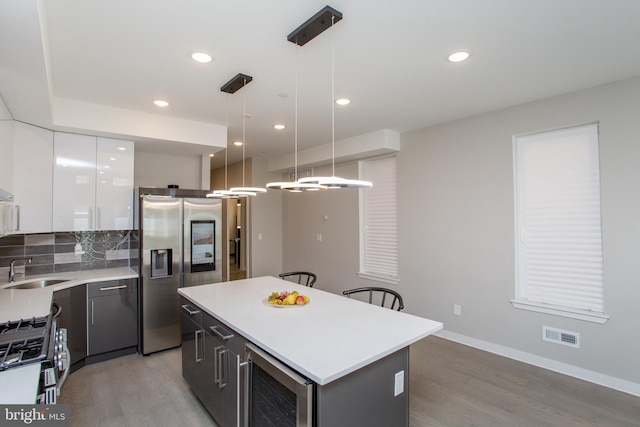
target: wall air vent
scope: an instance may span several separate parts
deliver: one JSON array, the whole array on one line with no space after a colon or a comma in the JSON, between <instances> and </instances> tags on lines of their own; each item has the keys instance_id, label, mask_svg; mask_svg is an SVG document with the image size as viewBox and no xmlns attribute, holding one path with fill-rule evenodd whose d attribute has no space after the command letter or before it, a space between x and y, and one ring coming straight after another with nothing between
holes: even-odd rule
<instances>
[{"instance_id":1,"label":"wall air vent","mask_svg":"<svg viewBox=\"0 0 640 427\"><path fill-rule=\"evenodd\" d=\"M561 330L559 329L546 326L543 326L543 340L576 348L579 348L579 333Z\"/></svg>"}]
</instances>

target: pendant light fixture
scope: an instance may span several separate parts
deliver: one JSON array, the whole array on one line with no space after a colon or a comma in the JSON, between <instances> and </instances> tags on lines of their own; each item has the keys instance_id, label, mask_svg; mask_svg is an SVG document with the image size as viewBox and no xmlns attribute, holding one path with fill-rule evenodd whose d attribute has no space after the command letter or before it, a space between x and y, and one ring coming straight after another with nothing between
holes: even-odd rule
<instances>
[{"instance_id":1,"label":"pendant light fixture","mask_svg":"<svg viewBox=\"0 0 640 427\"><path fill-rule=\"evenodd\" d=\"M300 179L300 183L310 183L324 186L329 189L350 188L371 188L373 184L369 181L347 179L335 176L335 75L334 52L334 44L332 38L331 47L331 130L332 152L332 175L329 177L307 177ZM339 20L343 15L327 6L323 11L328 8L337 13L332 13L330 17L331 23L330 28L334 25L336 21L337 14L339 14Z\"/></svg>"},{"instance_id":2,"label":"pendant light fixture","mask_svg":"<svg viewBox=\"0 0 640 427\"><path fill-rule=\"evenodd\" d=\"M228 189L227 179L228 175L227 167L228 169L228 141L226 141L225 152L224 186L224 190L215 190L210 193L206 194L206 198L230 198L230 192ZM229 97L229 93L226 96L226 104L225 125L225 129L228 129L228 125Z\"/></svg>"},{"instance_id":3,"label":"pendant light fixture","mask_svg":"<svg viewBox=\"0 0 640 427\"><path fill-rule=\"evenodd\" d=\"M243 115L242 160L242 187L233 187L227 190L227 159L228 147L225 153L225 190L216 190L206 195L207 197L216 198L234 198L251 196L255 196L259 193L263 193L267 191L265 188L255 187L245 187L245 158L246 136L246 94L243 94ZM233 78L221 87L221 91L232 94L245 86L252 81L252 77L239 73ZM227 109L226 124L228 129L228 94L227 97Z\"/></svg>"},{"instance_id":4,"label":"pendant light fixture","mask_svg":"<svg viewBox=\"0 0 640 427\"><path fill-rule=\"evenodd\" d=\"M265 186L269 189L277 189L296 193L310 191L322 191L327 189L327 187L316 183L304 183L298 180L298 162L297 158L298 152L298 50L297 52L298 46L296 45L295 89L294 114L294 181L286 182L270 182Z\"/></svg>"},{"instance_id":5,"label":"pendant light fixture","mask_svg":"<svg viewBox=\"0 0 640 427\"><path fill-rule=\"evenodd\" d=\"M284 183L280 182L267 184L267 188L272 188L290 191L303 191L332 189L343 188L367 188L372 187L372 183L368 181L356 180L342 178L335 175L335 83L334 49L332 41L331 46L331 89L332 123L332 176L328 177L308 177L297 179L297 73L296 77L296 141L294 159L295 170L294 175L295 181L290 183ZM342 14L329 6L325 7L301 25L288 36L287 40L299 46L303 46L307 43L342 19Z\"/></svg>"},{"instance_id":6,"label":"pendant light fixture","mask_svg":"<svg viewBox=\"0 0 640 427\"><path fill-rule=\"evenodd\" d=\"M243 94L243 117L242 155L242 187L233 187L229 190L232 192L239 195L254 196L258 193L264 193L268 190L266 188L254 187L245 187L245 158L246 136L246 120L247 116L246 109L246 94ZM247 83L245 78L243 86Z\"/></svg>"}]
</instances>

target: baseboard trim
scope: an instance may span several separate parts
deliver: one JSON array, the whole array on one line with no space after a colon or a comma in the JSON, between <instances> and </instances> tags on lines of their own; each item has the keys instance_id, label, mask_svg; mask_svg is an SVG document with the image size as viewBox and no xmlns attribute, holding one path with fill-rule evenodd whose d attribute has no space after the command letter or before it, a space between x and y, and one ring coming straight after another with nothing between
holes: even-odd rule
<instances>
[{"instance_id":1,"label":"baseboard trim","mask_svg":"<svg viewBox=\"0 0 640 427\"><path fill-rule=\"evenodd\" d=\"M528 353L473 338L445 330L439 330L435 335L442 338L475 348L546 369L593 383L626 393L640 397L640 384L577 367L550 359L545 358Z\"/></svg>"}]
</instances>

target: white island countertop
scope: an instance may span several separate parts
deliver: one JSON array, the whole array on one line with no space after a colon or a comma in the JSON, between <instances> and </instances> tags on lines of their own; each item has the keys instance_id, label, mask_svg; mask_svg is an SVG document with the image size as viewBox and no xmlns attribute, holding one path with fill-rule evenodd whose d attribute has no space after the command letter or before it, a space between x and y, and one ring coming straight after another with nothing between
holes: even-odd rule
<instances>
[{"instance_id":1,"label":"white island countertop","mask_svg":"<svg viewBox=\"0 0 640 427\"><path fill-rule=\"evenodd\" d=\"M325 385L397 351L441 329L443 323L365 303L318 289L310 288L268 276L257 278L191 287L181 288L177 291L196 305L286 364L320 385ZM264 301L272 292L295 291L310 297L310 302L305 305L281 308L270 305Z\"/></svg>"}]
</instances>

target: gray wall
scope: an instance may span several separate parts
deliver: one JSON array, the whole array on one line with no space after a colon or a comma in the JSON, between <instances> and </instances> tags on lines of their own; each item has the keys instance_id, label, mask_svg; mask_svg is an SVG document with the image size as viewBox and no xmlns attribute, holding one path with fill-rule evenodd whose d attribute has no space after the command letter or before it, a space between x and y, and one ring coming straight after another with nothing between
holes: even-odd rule
<instances>
[{"instance_id":1,"label":"gray wall","mask_svg":"<svg viewBox=\"0 0 640 427\"><path fill-rule=\"evenodd\" d=\"M171 184L177 184L180 188L187 189L201 189L201 173L202 165L200 156L183 156L144 152L136 150L135 156L134 175L134 185L136 188L141 187L161 187L165 188Z\"/></svg>"},{"instance_id":2,"label":"gray wall","mask_svg":"<svg viewBox=\"0 0 640 427\"><path fill-rule=\"evenodd\" d=\"M359 189L342 189L319 192L293 193L283 192L283 261L284 271L301 270L315 272L318 276L318 280L314 287L339 294L346 289L369 285L373 286L377 283L362 279L357 276L359 265ZM336 175L346 178L358 178L358 162L336 164ZM331 176L331 167L315 167L313 173L317 176ZM322 234L322 241L317 240L317 234Z\"/></svg>"},{"instance_id":3,"label":"gray wall","mask_svg":"<svg viewBox=\"0 0 640 427\"><path fill-rule=\"evenodd\" d=\"M402 135L399 159L400 265L403 292L407 298L407 311L444 322L446 330L640 384L640 331L640 312L637 308L640 298L640 199L637 192L640 178L640 143L637 130L640 108L640 78L470 118L439 126ZM509 302L514 296L514 213L512 154L512 135L580 124L600 122L600 159L605 281L605 311L612 318L603 325L514 309ZM541 341L543 324L580 333L581 349L576 349ZM462 316L453 316L453 303L462 305Z\"/></svg>"},{"instance_id":4,"label":"gray wall","mask_svg":"<svg viewBox=\"0 0 640 427\"><path fill-rule=\"evenodd\" d=\"M267 193L257 195L249 199L250 207L250 239L249 243L252 256L250 258L250 271L251 277L258 277L268 275L275 276L282 271L283 258L282 239L283 232L282 223L282 192L275 190L268 190ZM266 172L267 168L267 159L254 157L251 163L251 170L252 181L250 186L264 187L269 182L282 180L280 176Z\"/></svg>"},{"instance_id":5,"label":"gray wall","mask_svg":"<svg viewBox=\"0 0 640 427\"><path fill-rule=\"evenodd\" d=\"M401 283L395 288L403 294L407 312L444 322L445 331L524 354L634 383L640 391L640 331L640 260L640 199L638 191L640 180L640 144L636 130L640 115L640 79L634 79L408 133L401 135L401 150L398 157L400 271ZM515 288L513 172L512 167L512 135L581 124L600 122L600 145L605 278L605 310L612 318L603 325L516 309L510 304ZM283 194L283 270L306 269L319 273L318 288L338 293L347 288L376 283L358 278L358 190L338 190L321 193ZM581 348L577 349L541 341L543 324L580 333ZM338 165L337 175L356 177L357 163ZM453 316L453 304L462 305L462 316ZM316 241L316 234L323 234L322 242ZM321 169L316 168L315 175L322 175Z\"/></svg>"}]
</instances>

